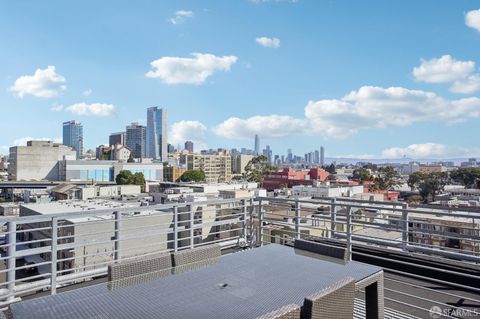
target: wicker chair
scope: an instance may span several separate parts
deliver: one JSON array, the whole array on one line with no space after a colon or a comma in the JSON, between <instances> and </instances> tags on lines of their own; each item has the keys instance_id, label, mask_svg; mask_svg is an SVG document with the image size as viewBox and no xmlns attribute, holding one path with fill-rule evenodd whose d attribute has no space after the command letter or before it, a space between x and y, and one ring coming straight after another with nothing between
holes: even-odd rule
<instances>
[{"instance_id":1,"label":"wicker chair","mask_svg":"<svg viewBox=\"0 0 480 319\"><path fill-rule=\"evenodd\" d=\"M329 319L333 318L338 319L352 319L353 317L355 290L355 283L354 279L350 277L347 277L324 289L305 298L304 304L302 308L302 319Z\"/></svg>"},{"instance_id":2,"label":"wicker chair","mask_svg":"<svg viewBox=\"0 0 480 319\"><path fill-rule=\"evenodd\" d=\"M336 246L305 240L299 239L295 239L294 244L294 248L303 250L327 256L341 259L345 261L348 259L348 255L347 250L343 247Z\"/></svg>"},{"instance_id":3,"label":"wicker chair","mask_svg":"<svg viewBox=\"0 0 480 319\"><path fill-rule=\"evenodd\" d=\"M221 256L221 246L217 244L213 244L192 249L188 249L173 253L172 256L173 264L174 268L173 269L174 273L178 273L187 271L207 266L218 262Z\"/></svg>"},{"instance_id":4,"label":"wicker chair","mask_svg":"<svg viewBox=\"0 0 480 319\"><path fill-rule=\"evenodd\" d=\"M146 256L141 258L135 258L135 259L117 262L108 266L108 281L115 281L131 277L141 276L147 274L154 273L158 276L171 274L172 264L172 259L170 254L153 254L155 255Z\"/></svg>"},{"instance_id":5,"label":"wicker chair","mask_svg":"<svg viewBox=\"0 0 480 319\"><path fill-rule=\"evenodd\" d=\"M265 314L261 316L256 318L257 319L300 319L300 306L295 304L289 304L271 312Z\"/></svg>"}]
</instances>

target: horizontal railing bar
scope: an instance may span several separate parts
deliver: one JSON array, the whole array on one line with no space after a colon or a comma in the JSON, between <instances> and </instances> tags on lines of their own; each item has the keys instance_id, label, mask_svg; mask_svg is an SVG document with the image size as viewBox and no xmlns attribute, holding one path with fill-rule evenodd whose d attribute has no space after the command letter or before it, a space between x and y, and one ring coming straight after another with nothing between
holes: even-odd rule
<instances>
[{"instance_id":1,"label":"horizontal railing bar","mask_svg":"<svg viewBox=\"0 0 480 319\"><path fill-rule=\"evenodd\" d=\"M393 298L384 297L384 300L386 300L406 306L415 308L419 310L426 311L424 312L430 313L430 309L426 309L415 305L403 302L399 300L391 299ZM456 319L458 318L454 317L440 313L441 316L447 318Z\"/></svg>"},{"instance_id":2,"label":"horizontal railing bar","mask_svg":"<svg viewBox=\"0 0 480 319\"><path fill-rule=\"evenodd\" d=\"M385 287L383 291L387 291L395 293L412 298L421 300L427 302L439 305L445 306L450 308L459 309L463 309L457 306L447 304L442 302L429 299L418 296L417 296L404 292L393 290ZM476 312L472 310L469 310L469 312L474 314L476 315L480 315L480 313Z\"/></svg>"},{"instance_id":3,"label":"horizontal railing bar","mask_svg":"<svg viewBox=\"0 0 480 319\"><path fill-rule=\"evenodd\" d=\"M411 283L405 281L397 280L392 278L386 277L384 277L384 280L394 282L416 288L421 289L427 290L436 293L446 295L457 298L461 299L465 299L471 301L480 303L480 300L475 299L451 293L422 286Z\"/></svg>"},{"instance_id":4,"label":"horizontal railing bar","mask_svg":"<svg viewBox=\"0 0 480 319\"><path fill-rule=\"evenodd\" d=\"M398 263L406 265L413 265L413 266L422 268L430 270L438 271L444 273L462 276L474 279L478 279L478 276L453 271L445 269L442 269L424 265L411 263L409 262L399 260L395 260L396 263ZM374 258L384 260L390 261L391 259L383 257L378 256L374 256ZM361 253L357 251L353 253L355 254L365 256L372 257L371 255L362 253Z\"/></svg>"},{"instance_id":5,"label":"horizontal railing bar","mask_svg":"<svg viewBox=\"0 0 480 319\"><path fill-rule=\"evenodd\" d=\"M103 209L65 213L56 213L45 215L35 215L15 217L7 217L9 218L0 217L0 222L7 222L11 221L16 222L19 224L36 222L51 221L52 218L65 219L70 219L80 217L85 217L99 215L109 215L116 211L127 213L141 211L153 211L152 214L163 212L168 209L172 209L174 206L180 208L190 206L196 207L201 206L216 205L234 203L239 202L244 199L249 199L250 197L244 198L213 200L194 202L167 204L162 204L146 206L124 207L114 207Z\"/></svg>"}]
</instances>

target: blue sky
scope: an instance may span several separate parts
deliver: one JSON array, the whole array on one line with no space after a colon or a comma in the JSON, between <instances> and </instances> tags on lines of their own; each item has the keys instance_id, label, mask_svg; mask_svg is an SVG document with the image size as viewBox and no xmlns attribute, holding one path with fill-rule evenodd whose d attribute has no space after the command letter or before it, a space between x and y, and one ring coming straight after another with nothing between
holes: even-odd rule
<instances>
[{"instance_id":1,"label":"blue sky","mask_svg":"<svg viewBox=\"0 0 480 319\"><path fill-rule=\"evenodd\" d=\"M325 147L327 156L400 157L452 157L479 156L478 128L480 123L480 1L359 1L269 0L247 1L19 1L0 2L0 106L2 122L0 128L0 153L8 153L8 146L21 143L27 138L60 138L63 121L75 119L84 123L84 143L89 149L107 142L109 133L123 130L132 121L146 122L146 108L154 105L167 108L171 142L175 145L191 138L198 146L252 148L255 133L260 135L262 147L269 143L275 154L285 154L288 147L298 154Z\"/></svg>"}]
</instances>

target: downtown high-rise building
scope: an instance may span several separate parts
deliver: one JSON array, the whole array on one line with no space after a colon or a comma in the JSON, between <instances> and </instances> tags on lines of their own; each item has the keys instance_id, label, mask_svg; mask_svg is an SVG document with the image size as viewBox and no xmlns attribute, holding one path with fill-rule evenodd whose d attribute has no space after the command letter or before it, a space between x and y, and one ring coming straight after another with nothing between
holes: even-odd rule
<instances>
[{"instance_id":1,"label":"downtown high-rise building","mask_svg":"<svg viewBox=\"0 0 480 319\"><path fill-rule=\"evenodd\" d=\"M131 151L132 156L135 158L142 158L146 157L146 127L138 124L139 123L135 122L130 125L126 127L126 144L127 148Z\"/></svg>"},{"instance_id":2,"label":"downtown high-rise building","mask_svg":"<svg viewBox=\"0 0 480 319\"><path fill-rule=\"evenodd\" d=\"M324 152L325 151L323 146L321 146L320 149L320 164L322 167L325 163Z\"/></svg>"},{"instance_id":3,"label":"downtown high-rise building","mask_svg":"<svg viewBox=\"0 0 480 319\"><path fill-rule=\"evenodd\" d=\"M255 155L259 155L260 153L260 140L258 134L256 134L255 137L254 145L254 149Z\"/></svg>"},{"instance_id":4,"label":"downtown high-rise building","mask_svg":"<svg viewBox=\"0 0 480 319\"><path fill-rule=\"evenodd\" d=\"M63 123L63 144L72 148L75 149L78 158L82 157L83 153L83 127L81 123L77 121L71 120L73 121L68 121Z\"/></svg>"},{"instance_id":5,"label":"downtown high-rise building","mask_svg":"<svg viewBox=\"0 0 480 319\"><path fill-rule=\"evenodd\" d=\"M167 136L167 114L166 109L162 108L155 107L151 107L147 109L147 122L146 145L146 153L148 157L166 162L168 159Z\"/></svg>"},{"instance_id":6,"label":"downtown high-rise building","mask_svg":"<svg viewBox=\"0 0 480 319\"><path fill-rule=\"evenodd\" d=\"M184 146L185 150L189 152L189 153L193 153L194 147L194 143L191 141L186 141Z\"/></svg>"},{"instance_id":7,"label":"downtown high-rise building","mask_svg":"<svg viewBox=\"0 0 480 319\"><path fill-rule=\"evenodd\" d=\"M263 151L263 155L267 158L267 162L270 163L272 163L272 152L273 154L272 150L271 150L269 145L267 145L265 149Z\"/></svg>"},{"instance_id":8,"label":"downtown high-rise building","mask_svg":"<svg viewBox=\"0 0 480 319\"><path fill-rule=\"evenodd\" d=\"M125 146L126 142L126 132L117 132L119 133L114 133L110 134L109 139L109 146L120 145L121 145Z\"/></svg>"},{"instance_id":9,"label":"downtown high-rise building","mask_svg":"<svg viewBox=\"0 0 480 319\"><path fill-rule=\"evenodd\" d=\"M316 164L319 164L320 162L320 154L318 150L315 150L314 153L314 161L312 161Z\"/></svg>"}]
</instances>

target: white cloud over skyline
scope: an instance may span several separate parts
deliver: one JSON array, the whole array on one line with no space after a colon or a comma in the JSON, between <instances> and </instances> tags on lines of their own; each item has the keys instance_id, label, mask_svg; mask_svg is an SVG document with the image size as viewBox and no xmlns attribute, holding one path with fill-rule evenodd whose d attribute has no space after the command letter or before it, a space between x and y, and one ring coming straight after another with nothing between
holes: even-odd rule
<instances>
[{"instance_id":1,"label":"white cloud over skyline","mask_svg":"<svg viewBox=\"0 0 480 319\"><path fill-rule=\"evenodd\" d=\"M231 139L251 139L256 133L265 138L280 138L295 134L306 135L314 135L337 138L345 138L353 135L360 130L375 128L405 127L418 122L443 122L451 125L466 121L471 118L480 118L480 98L474 97L455 100L449 100L439 96L432 92L395 87L386 88L370 86L366 86L351 92L340 99L326 99L315 101L309 101L304 110L304 117L299 118L283 115L273 115L255 116L245 119L233 117L224 121L213 128L213 132L219 136Z\"/></svg>"},{"instance_id":2,"label":"white cloud over skyline","mask_svg":"<svg viewBox=\"0 0 480 319\"><path fill-rule=\"evenodd\" d=\"M49 66L44 69L37 69L33 75L28 75L20 76L9 89L15 95L21 98L27 95L46 98L51 98L57 96L58 94L66 89L66 79L61 75L57 74L55 66Z\"/></svg>"},{"instance_id":3,"label":"white cloud over skyline","mask_svg":"<svg viewBox=\"0 0 480 319\"><path fill-rule=\"evenodd\" d=\"M84 102L79 102L81 103L77 103L61 108L58 105L57 108L63 109L68 112L70 112L76 115L89 116L94 116L105 117L113 115L115 111L114 105L110 104L100 103L96 103L88 104Z\"/></svg>"},{"instance_id":4,"label":"white cloud over skyline","mask_svg":"<svg viewBox=\"0 0 480 319\"><path fill-rule=\"evenodd\" d=\"M473 10L466 13L465 18L465 24L469 27L474 29L480 32L480 9L476 10Z\"/></svg>"},{"instance_id":5,"label":"white cloud over skyline","mask_svg":"<svg viewBox=\"0 0 480 319\"><path fill-rule=\"evenodd\" d=\"M168 138L169 143L176 147L179 145L183 148L185 141L189 140L193 142L196 150L206 148L206 137L207 127L199 121L193 121L183 120L172 124L170 130Z\"/></svg>"},{"instance_id":6,"label":"white cloud over skyline","mask_svg":"<svg viewBox=\"0 0 480 319\"><path fill-rule=\"evenodd\" d=\"M175 12L175 16L169 19L169 22L173 25L177 25L182 23L185 22L186 19L191 18L195 15L194 14L193 11L187 10L179 10Z\"/></svg>"},{"instance_id":7,"label":"white cloud over skyline","mask_svg":"<svg viewBox=\"0 0 480 319\"><path fill-rule=\"evenodd\" d=\"M468 148L455 146L436 143L426 143L422 144L412 144L405 147L393 147L383 150L380 157L387 158L400 158L404 157L417 159L438 158L452 158L461 157L478 156L480 153L480 148L476 147Z\"/></svg>"},{"instance_id":8,"label":"white cloud over skyline","mask_svg":"<svg viewBox=\"0 0 480 319\"><path fill-rule=\"evenodd\" d=\"M230 70L231 66L239 59L235 56L216 56L212 54L198 53L192 53L193 58L175 57L163 57L153 61L150 63L153 70L151 70L145 74L147 77L154 78L159 78L164 84L188 84L201 85L214 73L218 71L222 71L226 72Z\"/></svg>"},{"instance_id":9,"label":"white cloud over skyline","mask_svg":"<svg viewBox=\"0 0 480 319\"><path fill-rule=\"evenodd\" d=\"M271 48L276 48L280 47L280 39L275 37L271 38L267 37L258 37L255 39L258 44L264 47Z\"/></svg>"}]
</instances>

